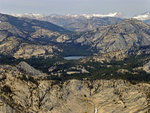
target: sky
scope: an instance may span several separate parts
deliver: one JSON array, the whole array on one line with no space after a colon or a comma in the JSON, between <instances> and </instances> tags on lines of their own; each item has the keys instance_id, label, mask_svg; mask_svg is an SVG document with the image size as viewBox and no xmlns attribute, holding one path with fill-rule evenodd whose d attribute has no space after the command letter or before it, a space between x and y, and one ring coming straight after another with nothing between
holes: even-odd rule
<instances>
[{"instance_id":1,"label":"sky","mask_svg":"<svg viewBox=\"0 0 150 113\"><path fill-rule=\"evenodd\" d=\"M129 17L146 12L150 12L150 0L0 0L0 12L5 13L38 13L47 15L54 14L63 14L61 15L68 14L90 14L94 13L98 14L106 14L110 12L122 12L125 16Z\"/></svg>"}]
</instances>

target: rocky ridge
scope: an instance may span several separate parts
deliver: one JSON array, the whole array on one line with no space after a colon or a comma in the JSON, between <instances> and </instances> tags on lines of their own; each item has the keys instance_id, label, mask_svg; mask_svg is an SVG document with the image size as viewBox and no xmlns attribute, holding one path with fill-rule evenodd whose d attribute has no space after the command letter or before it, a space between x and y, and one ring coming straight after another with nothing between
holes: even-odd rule
<instances>
[{"instance_id":1,"label":"rocky ridge","mask_svg":"<svg viewBox=\"0 0 150 113\"><path fill-rule=\"evenodd\" d=\"M150 43L150 26L140 21L133 19L128 19L126 20L119 23L119 24L107 26L96 29L93 31L91 31L87 32L80 37L81 38L76 39L75 43L79 43L82 45L87 45L91 47L91 49L96 49L98 52L97 57L107 58L107 57L111 59L112 58L117 58L119 59L127 57L131 48L136 47L148 46Z\"/></svg>"},{"instance_id":2,"label":"rocky ridge","mask_svg":"<svg viewBox=\"0 0 150 113\"><path fill-rule=\"evenodd\" d=\"M115 25L102 27L93 31L85 33L85 34L75 41L78 43L80 43L83 45L89 45L94 48L98 49L99 51L103 53L105 52L116 51L124 49L128 49L134 46L142 46L149 45L150 43L150 36L149 32L150 26L147 25L140 21L132 19L127 20L123 21L120 23Z\"/></svg>"},{"instance_id":3,"label":"rocky ridge","mask_svg":"<svg viewBox=\"0 0 150 113\"><path fill-rule=\"evenodd\" d=\"M57 54L62 52L62 49L53 44L56 43L61 43L66 42L70 40L70 37L66 34L70 32L60 27L55 25L48 22L41 21L32 19L22 18L17 18L9 15L1 14L0 15L0 22L1 20L0 27L0 53L4 55L10 55L16 58L27 58L44 56L47 57L52 57Z\"/></svg>"}]
</instances>

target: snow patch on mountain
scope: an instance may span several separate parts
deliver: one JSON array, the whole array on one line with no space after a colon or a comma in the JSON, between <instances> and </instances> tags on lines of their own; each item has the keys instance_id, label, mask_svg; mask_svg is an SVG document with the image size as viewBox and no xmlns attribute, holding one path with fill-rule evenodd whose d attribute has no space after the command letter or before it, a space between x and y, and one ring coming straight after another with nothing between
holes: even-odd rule
<instances>
[{"instance_id":1,"label":"snow patch on mountain","mask_svg":"<svg viewBox=\"0 0 150 113\"><path fill-rule=\"evenodd\" d=\"M132 17L139 20L146 20L150 19L150 12L148 12L146 13L142 14Z\"/></svg>"},{"instance_id":2,"label":"snow patch on mountain","mask_svg":"<svg viewBox=\"0 0 150 113\"><path fill-rule=\"evenodd\" d=\"M32 18L39 19L44 17L44 15L35 13L25 13L21 14L11 14L12 16L19 17L23 17Z\"/></svg>"},{"instance_id":3,"label":"snow patch on mountain","mask_svg":"<svg viewBox=\"0 0 150 113\"><path fill-rule=\"evenodd\" d=\"M125 18L125 16L120 12L111 12L113 13L103 14L74 14L60 15L48 15L51 17L59 17L74 18L85 18L89 19L95 17L103 18L106 17L114 17L121 18ZM28 18L41 19L45 17L48 17L42 14L34 13L24 13L22 14L9 14L16 17L24 17ZM147 12L145 13L131 17L139 20L146 20L150 19L150 12Z\"/></svg>"},{"instance_id":4,"label":"snow patch on mountain","mask_svg":"<svg viewBox=\"0 0 150 113\"><path fill-rule=\"evenodd\" d=\"M123 16L123 14L119 12L113 12L115 13L102 14L81 14L77 15L73 14L75 15L69 14L65 16L77 18L80 17L90 18L95 17L102 17L100 18L109 17L117 17L122 18Z\"/></svg>"}]
</instances>

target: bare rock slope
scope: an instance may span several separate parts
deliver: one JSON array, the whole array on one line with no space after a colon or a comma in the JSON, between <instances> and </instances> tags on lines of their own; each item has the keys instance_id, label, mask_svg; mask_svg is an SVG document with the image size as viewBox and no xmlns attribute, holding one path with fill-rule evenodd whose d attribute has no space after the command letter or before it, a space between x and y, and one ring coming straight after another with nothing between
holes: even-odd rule
<instances>
[{"instance_id":1,"label":"bare rock slope","mask_svg":"<svg viewBox=\"0 0 150 113\"><path fill-rule=\"evenodd\" d=\"M16 58L22 58L27 59L27 58L44 56L45 57L51 57L62 51L60 48L53 44L56 43L62 43L67 41L71 38L66 34L71 32L62 28L58 26L48 22L31 19L23 18L19 18L4 14L0 14L0 54L12 56Z\"/></svg>"},{"instance_id":2,"label":"bare rock slope","mask_svg":"<svg viewBox=\"0 0 150 113\"><path fill-rule=\"evenodd\" d=\"M119 24L102 27L93 31L87 32L82 36L76 40L77 43L81 43L83 45L89 45L92 47L90 48L94 48L98 49L99 52L104 53L114 51L124 50L129 49L132 47L138 46L142 46L149 45L150 43L150 26L143 23L143 22L133 19L128 19L119 23Z\"/></svg>"},{"instance_id":3,"label":"bare rock slope","mask_svg":"<svg viewBox=\"0 0 150 113\"><path fill-rule=\"evenodd\" d=\"M82 80L74 80L76 79L69 80L63 83L59 83L54 80L45 79L45 77L31 75L30 73L24 73L16 67L13 67L8 65L0 66L0 113L150 113L150 99L149 95L150 89L150 85L145 83L141 83L134 85L126 81L122 80L100 80L90 81L86 79ZM44 73L39 73L42 75Z\"/></svg>"}]
</instances>

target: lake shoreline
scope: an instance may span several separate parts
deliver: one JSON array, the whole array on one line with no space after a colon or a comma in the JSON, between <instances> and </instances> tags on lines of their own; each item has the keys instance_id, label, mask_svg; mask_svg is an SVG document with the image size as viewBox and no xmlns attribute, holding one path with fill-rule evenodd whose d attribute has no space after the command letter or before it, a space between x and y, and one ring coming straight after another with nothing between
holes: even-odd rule
<instances>
[{"instance_id":1,"label":"lake shoreline","mask_svg":"<svg viewBox=\"0 0 150 113\"><path fill-rule=\"evenodd\" d=\"M63 58L66 60L78 60L82 58L86 58L88 56L67 56Z\"/></svg>"}]
</instances>

